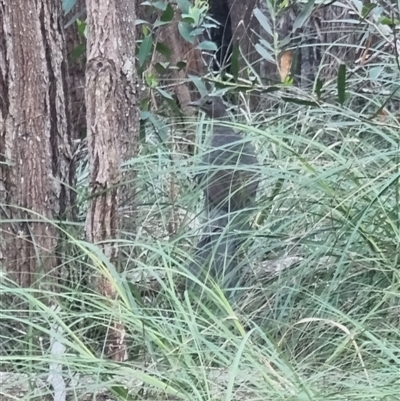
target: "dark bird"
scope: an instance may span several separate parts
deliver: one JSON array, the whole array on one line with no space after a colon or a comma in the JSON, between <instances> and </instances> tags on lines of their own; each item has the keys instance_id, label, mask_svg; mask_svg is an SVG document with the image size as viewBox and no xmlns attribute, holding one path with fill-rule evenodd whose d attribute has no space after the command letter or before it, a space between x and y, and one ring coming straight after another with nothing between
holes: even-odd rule
<instances>
[{"instance_id":1,"label":"dark bird","mask_svg":"<svg viewBox=\"0 0 400 401\"><path fill-rule=\"evenodd\" d=\"M204 280L208 274L224 288L236 288L240 278L240 255L242 246L246 239L245 231L250 229L249 219L254 209L257 190L259 182L259 175L256 168L257 162L255 150L246 138L229 127L220 124L229 121L226 106L221 98L208 95L188 105L200 108L209 118L214 120L210 139L207 143L206 151L202 159L204 170L197 177L198 182L204 190L207 216L207 223L202 233L201 241L197 244L194 259L189 268L192 274Z\"/></svg>"}]
</instances>

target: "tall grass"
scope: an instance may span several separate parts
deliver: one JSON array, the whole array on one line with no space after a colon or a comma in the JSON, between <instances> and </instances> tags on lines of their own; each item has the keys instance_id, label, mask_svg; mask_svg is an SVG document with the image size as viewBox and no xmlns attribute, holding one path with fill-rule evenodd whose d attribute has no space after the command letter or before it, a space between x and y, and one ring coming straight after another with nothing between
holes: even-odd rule
<instances>
[{"instance_id":1,"label":"tall grass","mask_svg":"<svg viewBox=\"0 0 400 401\"><path fill-rule=\"evenodd\" d=\"M247 280L237 297L228 300L218 287L207 286L199 293L185 292L179 284L189 274L186 270L201 224L201 193L193 181L199 156L188 157L182 147L182 132L171 125L169 140L161 144L150 140L142 146L140 157L125 167L138 169L138 234L126 231L116 245L120 250L120 265L111 265L96 247L85 244L75 232L65 245L64 282L56 294L62 309L55 313L44 300L52 295L33 289L21 289L2 278L2 370L9 372L1 386L4 399L12 399L10 388L19 388L23 399L43 399L50 391L45 380L54 355L50 354L48 340L52 323L61 324L66 352L59 357L72 399L86 399L102 389L114 394L115 399L129 399L240 400L328 400L399 400L400 333L399 248L399 141L397 121L368 120L348 109L331 105L318 109L281 104L280 119L269 110L252 117L252 126L244 124L241 116L233 117L233 127L252 138L257 146L263 180L247 253ZM130 361L119 364L103 358L107 326L114 318L124 323L130 348ZM96 270L111 280L119 296L117 301L110 301L93 292L87 282ZM7 303L8 299L18 300L25 308ZM196 126L199 134L206 122L202 118ZM84 171L79 185L85 186Z\"/></svg>"},{"instance_id":2,"label":"tall grass","mask_svg":"<svg viewBox=\"0 0 400 401\"><path fill-rule=\"evenodd\" d=\"M124 230L115 244L119 249L119 260L112 265L97 247L83 241L83 224L86 209L87 161L83 158L78 169L78 187L81 225L63 225L67 239L63 247L60 285L53 294L40 285L30 289L19 288L1 273L1 292L0 383L0 399L45 399L52 391L46 381L51 363L58 362L62 365L70 400L94 399L96 393L106 394L114 399L149 400L380 400L391 401L400 400L400 126L396 115L389 110L384 119L379 113L389 96L381 90L360 91L360 87L394 89L399 79L394 55L385 55L383 62L369 67L370 75L353 74L346 84L347 100L341 107L336 104L336 82L325 83L325 101L316 101L314 107L299 104L298 99L310 99L309 93L291 87L270 95L268 105L250 113L246 95L240 96L241 106L233 111L231 126L255 142L260 164L256 167L263 177L245 255L245 279L234 297L228 298L224 291L211 283L199 283L201 291L185 291L182 282L191 275L187 268L202 227L202 194L193 177L200 171L201 145L197 154L188 157L186 136L194 130L199 138L208 124L203 117L178 123L172 118L164 119L167 138L163 140L148 128L146 142L142 143L139 157L126 163L122 168L138 170L136 212L131 214L130 205L121 205ZM114 320L122 322L126 330L130 359L124 363L116 363L104 358L107 327ZM93 291L90 281L95 272L104 275L112 282L118 296L117 300L106 299ZM66 351L58 356L48 350L55 326L63 329L58 338ZM49 308L48 298L57 299L60 310ZM282 92L295 102L283 102ZM37 277L42 285L47 277Z\"/></svg>"}]
</instances>

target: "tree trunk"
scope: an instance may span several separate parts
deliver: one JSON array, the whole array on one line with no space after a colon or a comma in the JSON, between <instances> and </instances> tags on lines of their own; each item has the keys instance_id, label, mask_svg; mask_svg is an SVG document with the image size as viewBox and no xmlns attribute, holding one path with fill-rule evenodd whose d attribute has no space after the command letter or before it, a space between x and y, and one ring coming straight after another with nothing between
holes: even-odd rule
<instances>
[{"instance_id":1,"label":"tree trunk","mask_svg":"<svg viewBox=\"0 0 400 401\"><path fill-rule=\"evenodd\" d=\"M86 40L84 36L78 32L77 23L72 23L66 29L66 46L68 61L68 85L70 93L71 103L71 116L72 136L74 140L85 138L87 129L86 124L85 88ZM85 0L76 0L75 6L71 10L65 18L67 25L69 20L79 14L81 20L85 20L86 16L85 7L86 7Z\"/></svg>"},{"instance_id":2,"label":"tree trunk","mask_svg":"<svg viewBox=\"0 0 400 401\"><path fill-rule=\"evenodd\" d=\"M234 0L228 0L232 34L233 46L239 46L243 57L241 57L239 61L241 72L243 77L248 78L243 73L247 65L245 58L249 64L253 64L259 57L254 47L257 42L257 38L256 34L258 26L258 23L253 15L253 11L256 5L257 0L248 0L241 2Z\"/></svg>"},{"instance_id":3,"label":"tree trunk","mask_svg":"<svg viewBox=\"0 0 400 401\"><path fill-rule=\"evenodd\" d=\"M86 234L89 241L100 245L107 258L112 261L116 260L117 248L109 241L118 237L120 227L119 202L128 196L122 193L121 183L122 179L120 167L122 162L134 157L137 151L139 124L136 103L135 42L135 3L130 0L113 1L86 0L88 20L86 87L87 134L90 169L90 200L86 223ZM108 340L108 354L115 360L123 360L127 358L127 353L122 323L115 321L110 329ZM112 300L116 298L115 287L105 277L101 277L96 284L98 291Z\"/></svg>"},{"instance_id":4,"label":"tree trunk","mask_svg":"<svg viewBox=\"0 0 400 401\"><path fill-rule=\"evenodd\" d=\"M57 218L64 217L71 200L71 182L74 172L72 158L66 82L67 69L65 60L63 22L60 2L52 0L0 0L0 204L0 218L2 222L0 232L0 263L21 286L29 286L37 280L36 274L53 272L57 264L55 249L58 241Z\"/></svg>"}]
</instances>

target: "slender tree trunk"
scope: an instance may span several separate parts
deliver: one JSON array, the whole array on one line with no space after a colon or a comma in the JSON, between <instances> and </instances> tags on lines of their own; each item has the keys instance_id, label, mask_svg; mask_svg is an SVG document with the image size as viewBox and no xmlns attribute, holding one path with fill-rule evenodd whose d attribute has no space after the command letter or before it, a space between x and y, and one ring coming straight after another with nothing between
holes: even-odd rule
<instances>
[{"instance_id":1,"label":"slender tree trunk","mask_svg":"<svg viewBox=\"0 0 400 401\"><path fill-rule=\"evenodd\" d=\"M257 37L256 34L258 26L257 20L253 17L253 11L258 0L248 0L244 1L234 0L228 0L229 11L232 27L233 45L239 45L243 56L247 59L248 63L253 64L258 58L257 52L255 51L254 46L257 41ZM245 61L241 57L240 64L241 69L245 69L246 65Z\"/></svg>"},{"instance_id":2,"label":"slender tree trunk","mask_svg":"<svg viewBox=\"0 0 400 401\"><path fill-rule=\"evenodd\" d=\"M87 133L90 169L90 190L91 198L86 223L86 234L89 241L99 244L107 258L112 261L116 260L117 248L109 241L118 237L120 226L119 201L128 195L122 194L122 176L120 168L122 161L130 159L136 154L138 138L138 114L136 104L135 41L135 2L130 0L86 0L88 30L87 49L86 88ZM124 360L127 356L123 325L116 320L110 329L108 339L108 354L115 360ZM99 292L113 300L117 297L113 284L103 277L96 282Z\"/></svg>"},{"instance_id":3,"label":"slender tree trunk","mask_svg":"<svg viewBox=\"0 0 400 401\"><path fill-rule=\"evenodd\" d=\"M59 233L54 225L59 217L64 217L71 200L70 186L74 171L72 162L66 79L67 72L64 49L65 45L61 7L61 2L52 0L0 0L0 225L0 263L21 286L29 286L36 281L35 273L53 273L57 263L55 252Z\"/></svg>"},{"instance_id":4,"label":"slender tree trunk","mask_svg":"<svg viewBox=\"0 0 400 401\"><path fill-rule=\"evenodd\" d=\"M72 23L66 29L66 46L68 61L68 85L70 93L71 103L71 117L72 135L74 140L85 138L87 129L86 124L85 88L86 41L84 35L79 33L77 27L77 23ZM86 6L85 0L76 0L75 6L72 9L65 17L66 23L77 15L79 15L81 20L86 20L86 14L85 10Z\"/></svg>"}]
</instances>

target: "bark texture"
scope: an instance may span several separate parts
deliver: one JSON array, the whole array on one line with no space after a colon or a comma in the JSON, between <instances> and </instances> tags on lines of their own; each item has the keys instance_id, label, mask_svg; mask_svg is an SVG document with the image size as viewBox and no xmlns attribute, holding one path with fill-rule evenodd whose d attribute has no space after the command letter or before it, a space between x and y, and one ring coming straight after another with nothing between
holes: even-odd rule
<instances>
[{"instance_id":1,"label":"bark texture","mask_svg":"<svg viewBox=\"0 0 400 401\"><path fill-rule=\"evenodd\" d=\"M135 43L135 3L130 0L86 0L88 29L87 46L86 89L87 135L90 169L90 200L86 223L86 234L89 241L98 244L108 259L112 261L116 260L117 248L113 246L110 240L117 238L121 224L118 203L128 196L121 185L123 177L120 168L122 161L127 161L136 155L138 139L138 114L136 104ZM124 360L127 356L123 326L115 320L108 335L108 353L114 360ZM113 300L117 297L114 285L103 276L96 281L99 292ZM132 171L125 179L130 180L135 177ZM133 196L131 191L129 198Z\"/></svg>"},{"instance_id":2,"label":"bark texture","mask_svg":"<svg viewBox=\"0 0 400 401\"><path fill-rule=\"evenodd\" d=\"M56 267L55 249L59 236L53 220L64 216L71 199L70 185L74 173L72 159L66 81L67 72L64 49L64 38L61 3L50 0L12 0L0 0L0 211L1 226L0 235L0 263L21 286L29 286L34 282L36 273L49 273Z\"/></svg>"},{"instance_id":3,"label":"bark texture","mask_svg":"<svg viewBox=\"0 0 400 401\"><path fill-rule=\"evenodd\" d=\"M68 61L68 85L70 93L71 103L71 116L72 136L74 140L85 138L87 129L86 124L85 88L86 48L86 41L83 35L79 34L76 23L69 25L66 29L66 45ZM76 0L76 4L65 18L67 24L75 15L79 15L81 20L85 20L86 16L85 8L86 8L85 0Z\"/></svg>"}]
</instances>

